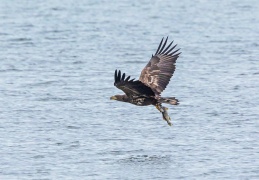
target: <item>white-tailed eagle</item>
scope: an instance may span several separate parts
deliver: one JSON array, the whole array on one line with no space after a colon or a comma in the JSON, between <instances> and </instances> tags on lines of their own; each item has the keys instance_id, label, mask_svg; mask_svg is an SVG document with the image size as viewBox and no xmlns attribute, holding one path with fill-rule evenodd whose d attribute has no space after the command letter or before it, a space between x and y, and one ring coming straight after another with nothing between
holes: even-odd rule
<instances>
[{"instance_id":1,"label":"white-tailed eagle","mask_svg":"<svg viewBox=\"0 0 259 180\"><path fill-rule=\"evenodd\" d=\"M167 112L167 108L160 104L165 103L173 105L178 105L178 100L174 97L161 97L161 94L168 84L175 70L175 65L176 61L181 53L179 50L181 49L175 49L177 45L172 46L173 41L167 45L168 36L164 41L163 37L157 49L156 53L152 56L150 60L144 68L141 73L139 80L130 79L130 76L126 77L125 73L122 74L120 70L119 71L115 70L114 78L115 80L114 84L117 88L122 90L126 94L122 95L114 95L109 99L131 103L135 105L140 106L154 105L162 114L164 120L171 126L170 118Z\"/></svg>"}]
</instances>

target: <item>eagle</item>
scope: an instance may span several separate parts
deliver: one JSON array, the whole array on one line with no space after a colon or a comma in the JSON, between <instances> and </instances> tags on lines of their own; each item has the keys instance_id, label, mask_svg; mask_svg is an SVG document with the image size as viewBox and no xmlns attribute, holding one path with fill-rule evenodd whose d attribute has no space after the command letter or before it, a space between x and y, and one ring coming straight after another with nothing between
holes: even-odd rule
<instances>
[{"instance_id":1,"label":"eagle","mask_svg":"<svg viewBox=\"0 0 259 180\"><path fill-rule=\"evenodd\" d=\"M142 71L138 80L132 79L124 73L116 69L114 75L114 86L126 93L122 95L115 95L110 97L111 100L115 100L119 101L126 102L139 106L143 106L154 105L162 114L163 119L167 122L170 127L172 125L171 120L167 112L168 108L161 105L165 103L172 105L178 105L179 101L174 97L161 97L161 93L165 90L175 70L175 65L176 61L181 53L179 50L181 49L176 49L177 44L173 45L173 41L168 44L167 45L168 37L165 39L165 41L163 37L156 51Z\"/></svg>"}]
</instances>

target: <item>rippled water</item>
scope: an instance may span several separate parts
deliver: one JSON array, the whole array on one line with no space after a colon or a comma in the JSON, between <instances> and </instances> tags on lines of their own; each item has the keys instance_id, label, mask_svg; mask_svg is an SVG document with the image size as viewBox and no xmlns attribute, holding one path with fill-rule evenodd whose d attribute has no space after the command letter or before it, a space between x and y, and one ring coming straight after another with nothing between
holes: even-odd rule
<instances>
[{"instance_id":1,"label":"rippled water","mask_svg":"<svg viewBox=\"0 0 259 180\"><path fill-rule=\"evenodd\" d=\"M254 0L244 1L233 0L213 3L205 0L187 1L140 1L92 1L76 2L67 0L63 1L14 1L0 1L0 4L0 153L0 179L181 179L259 179L259 94L259 66L258 62L259 52L259 2ZM113 74L115 69L119 69L136 79L163 37L168 35L181 47L182 54L177 63L177 69L171 83L164 92L164 96L176 96L181 102L179 106L171 106L169 111L174 127L169 127L154 107L139 107L109 100L110 96L121 92L113 86Z\"/></svg>"}]
</instances>

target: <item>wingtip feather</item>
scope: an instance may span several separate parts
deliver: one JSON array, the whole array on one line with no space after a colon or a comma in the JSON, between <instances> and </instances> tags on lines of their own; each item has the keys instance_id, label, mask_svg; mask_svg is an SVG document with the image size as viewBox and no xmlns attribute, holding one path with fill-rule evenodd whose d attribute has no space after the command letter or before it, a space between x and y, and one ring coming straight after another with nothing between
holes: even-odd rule
<instances>
[{"instance_id":1,"label":"wingtip feather","mask_svg":"<svg viewBox=\"0 0 259 180\"><path fill-rule=\"evenodd\" d=\"M159 51L164 39L164 37L163 37L159 45L155 54L156 55Z\"/></svg>"},{"instance_id":2,"label":"wingtip feather","mask_svg":"<svg viewBox=\"0 0 259 180\"><path fill-rule=\"evenodd\" d=\"M167 43L168 37L168 35L166 39L164 42L163 46L161 47L159 52L158 53L158 54L162 54L161 53L165 47Z\"/></svg>"},{"instance_id":3,"label":"wingtip feather","mask_svg":"<svg viewBox=\"0 0 259 180\"><path fill-rule=\"evenodd\" d=\"M125 78L125 74L124 72L121 78L122 82Z\"/></svg>"}]
</instances>

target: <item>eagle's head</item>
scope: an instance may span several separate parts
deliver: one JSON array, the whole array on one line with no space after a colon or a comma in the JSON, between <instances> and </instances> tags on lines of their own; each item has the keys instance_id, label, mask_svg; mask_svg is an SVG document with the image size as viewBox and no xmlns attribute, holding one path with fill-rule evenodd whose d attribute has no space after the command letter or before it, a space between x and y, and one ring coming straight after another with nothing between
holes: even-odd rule
<instances>
[{"instance_id":1,"label":"eagle's head","mask_svg":"<svg viewBox=\"0 0 259 180\"><path fill-rule=\"evenodd\" d=\"M111 100L115 100L124 102L128 102L128 98L127 95L113 95L115 96L111 96L110 99Z\"/></svg>"}]
</instances>

